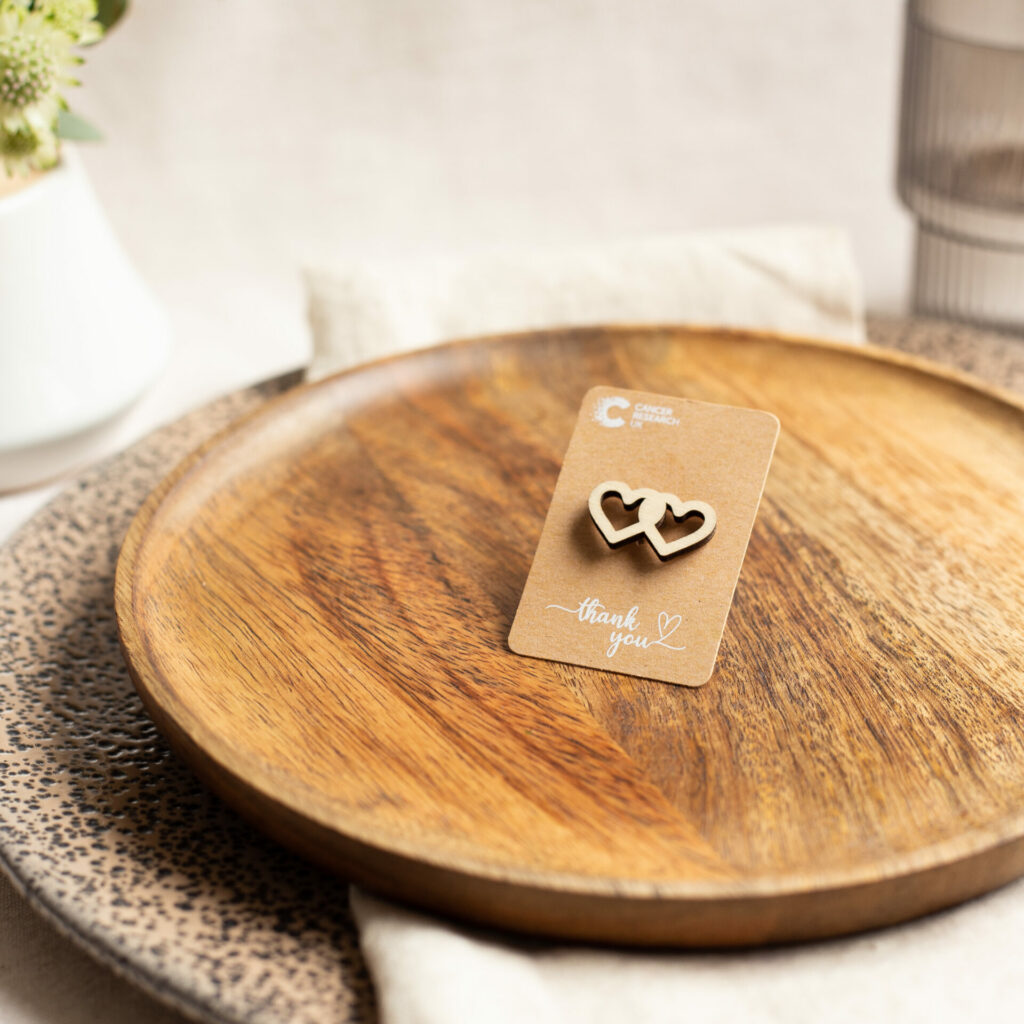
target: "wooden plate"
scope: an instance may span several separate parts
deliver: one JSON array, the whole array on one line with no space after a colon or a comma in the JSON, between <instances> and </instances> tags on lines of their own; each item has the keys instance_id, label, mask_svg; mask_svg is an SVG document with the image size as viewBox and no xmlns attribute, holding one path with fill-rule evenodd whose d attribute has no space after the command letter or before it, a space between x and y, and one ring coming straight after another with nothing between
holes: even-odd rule
<instances>
[{"instance_id":1,"label":"wooden plate","mask_svg":"<svg viewBox=\"0 0 1024 1024\"><path fill-rule=\"evenodd\" d=\"M118 566L117 609L126 657L148 710L197 771L228 800L280 840L380 892L472 920L555 936L645 944L743 944L829 935L904 919L978 894L1024 872L1024 410L1012 400L905 357L766 336L675 328L622 328L534 334L464 343L397 358L287 393L186 461L153 495L131 528ZM514 656L505 641L582 395L601 383L765 409L779 416L783 428L713 679L699 691Z\"/></svg>"}]
</instances>

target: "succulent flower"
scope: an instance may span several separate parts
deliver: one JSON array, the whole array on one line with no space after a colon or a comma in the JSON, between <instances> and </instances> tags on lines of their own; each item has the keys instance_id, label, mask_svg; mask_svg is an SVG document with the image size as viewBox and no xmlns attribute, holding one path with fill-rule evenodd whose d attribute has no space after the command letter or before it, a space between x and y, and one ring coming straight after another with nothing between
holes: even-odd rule
<instances>
[{"instance_id":1,"label":"succulent flower","mask_svg":"<svg viewBox=\"0 0 1024 1024\"><path fill-rule=\"evenodd\" d=\"M66 33L79 45L88 45L97 41L103 36L103 26L97 19L98 10L96 0L45 0L32 6L38 10L57 28Z\"/></svg>"},{"instance_id":2,"label":"succulent flower","mask_svg":"<svg viewBox=\"0 0 1024 1024\"><path fill-rule=\"evenodd\" d=\"M62 94L64 87L79 84L70 71L83 60L74 53L73 47L94 42L103 36L104 22L100 20L97 0L0 0L0 159L9 175L51 166L57 161L59 118L66 118L67 105ZM124 4L108 4L108 24L123 8Z\"/></svg>"},{"instance_id":3,"label":"succulent flower","mask_svg":"<svg viewBox=\"0 0 1024 1024\"><path fill-rule=\"evenodd\" d=\"M66 69L75 59L71 54L71 36L56 27L39 12L15 10L0 13L0 126L10 132L26 125L38 130L52 128L61 104L60 87L73 82Z\"/></svg>"},{"instance_id":4,"label":"succulent flower","mask_svg":"<svg viewBox=\"0 0 1024 1024\"><path fill-rule=\"evenodd\" d=\"M10 132L0 127L0 161L9 176L25 176L34 170L43 170L55 165L59 155L57 139L54 133L49 131L37 132L27 125Z\"/></svg>"}]
</instances>

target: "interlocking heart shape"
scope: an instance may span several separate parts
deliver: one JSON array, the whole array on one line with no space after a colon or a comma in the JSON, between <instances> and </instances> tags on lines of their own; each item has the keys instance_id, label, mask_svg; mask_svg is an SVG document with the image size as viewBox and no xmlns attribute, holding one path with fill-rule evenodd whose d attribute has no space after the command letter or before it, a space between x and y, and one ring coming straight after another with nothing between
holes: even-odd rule
<instances>
[{"instance_id":1,"label":"interlocking heart shape","mask_svg":"<svg viewBox=\"0 0 1024 1024\"><path fill-rule=\"evenodd\" d=\"M675 495L646 488L634 489L621 481L605 481L592 490L588 505L591 518L610 547L617 548L635 539L646 537L660 559L664 561L707 542L715 532L717 521L716 515L711 505L701 501L683 501ZM638 507L637 521L620 528L614 527L603 507L603 501L610 496L618 496L627 510ZM670 512L677 523L698 515L703 522L697 529L672 541L667 541L659 528Z\"/></svg>"}]
</instances>

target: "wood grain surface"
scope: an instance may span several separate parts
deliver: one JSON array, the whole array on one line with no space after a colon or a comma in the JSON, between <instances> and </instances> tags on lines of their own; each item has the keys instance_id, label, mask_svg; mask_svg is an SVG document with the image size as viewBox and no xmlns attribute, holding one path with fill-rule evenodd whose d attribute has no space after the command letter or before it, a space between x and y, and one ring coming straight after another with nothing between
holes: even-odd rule
<instances>
[{"instance_id":1,"label":"wood grain surface","mask_svg":"<svg viewBox=\"0 0 1024 1024\"><path fill-rule=\"evenodd\" d=\"M285 843L382 893L467 919L548 935L639 944L748 944L829 935L894 922L971 897L1024 872L1024 410L1012 400L906 357L761 335L671 328L618 328L541 333L463 343L389 360L286 394L185 462L147 502L128 535L117 571L117 611L126 658L148 710L192 765L229 801ZM771 411L783 426L713 679L699 691L511 655L505 641L582 395L601 383Z\"/></svg>"}]
</instances>

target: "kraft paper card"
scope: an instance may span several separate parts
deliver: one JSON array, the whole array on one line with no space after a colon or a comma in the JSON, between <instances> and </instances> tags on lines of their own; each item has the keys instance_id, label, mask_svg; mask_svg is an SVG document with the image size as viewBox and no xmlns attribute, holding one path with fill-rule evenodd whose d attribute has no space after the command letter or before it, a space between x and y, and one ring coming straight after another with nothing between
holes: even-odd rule
<instances>
[{"instance_id":1,"label":"kraft paper card","mask_svg":"<svg viewBox=\"0 0 1024 1024\"><path fill-rule=\"evenodd\" d=\"M509 638L514 653L692 686L710 680L779 431L779 421L770 413L609 387L596 387L585 396Z\"/></svg>"}]
</instances>

